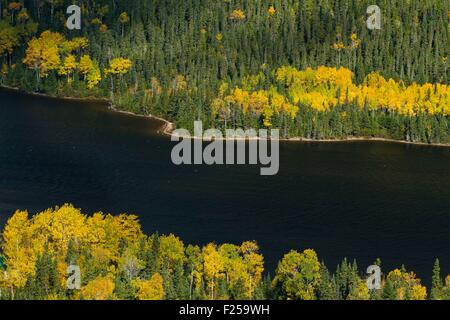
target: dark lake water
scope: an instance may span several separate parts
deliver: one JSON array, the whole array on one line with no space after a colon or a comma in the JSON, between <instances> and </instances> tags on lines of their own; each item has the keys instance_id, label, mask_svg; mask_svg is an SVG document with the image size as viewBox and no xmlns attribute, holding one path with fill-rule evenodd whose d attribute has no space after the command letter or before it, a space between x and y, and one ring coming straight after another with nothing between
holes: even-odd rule
<instances>
[{"instance_id":1,"label":"dark lake water","mask_svg":"<svg viewBox=\"0 0 450 320\"><path fill-rule=\"evenodd\" d=\"M170 154L173 143L157 132L161 125L158 121L111 112L104 104L57 100L24 95L8 91L0 91L0 226L17 209L26 209L33 213L57 205L72 203L87 213L98 211L117 213L125 212L138 214L146 232L175 233L187 243L204 244L211 241L237 243L246 240L257 240L265 257L267 269L273 271L278 260L291 249L314 248L332 271L342 258L357 259L361 268L365 268L378 257L382 258L384 271L405 264L428 283L434 259L439 256L444 273L450 273L450 148L419 146L375 142L331 143L283 143L280 147L280 172L276 177L259 176L259 166L176 166L171 163Z\"/></svg>"}]
</instances>

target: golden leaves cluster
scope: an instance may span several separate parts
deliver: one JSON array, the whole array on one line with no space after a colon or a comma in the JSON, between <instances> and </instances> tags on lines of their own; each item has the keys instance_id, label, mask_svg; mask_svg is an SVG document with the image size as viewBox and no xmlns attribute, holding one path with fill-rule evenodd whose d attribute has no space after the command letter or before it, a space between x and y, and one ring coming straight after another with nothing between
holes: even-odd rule
<instances>
[{"instance_id":1,"label":"golden leaves cluster","mask_svg":"<svg viewBox=\"0 0 450 320\"><path fill-rule=\"evenodd\" d=\"M282 66L275 71L273 79L267 79L261 74L255 77L243 81L243 89L238 86L229 94L222 97L221 95L212 103L223 108L236 107L245 113L250 112L264 115L266 125L270 124L270 118L281 111L288 113L295 118L300 106L306 106L321 112L329 111L340 105L355 104L362 109L391 111L402 115L413 116L422 114L431 115L441 114L446 116L450 115L450 86L443 84L433 84L429 83L421 84L413 83L407 86L401 81L386 79L378 73L372 73L368 75L362 84L355 84L353 80L353 74L350 69L321 66L314 69L299 70L291 66ZM274 81L269 90L261 90L259 83ZM284 87L284 91L276 90L280 86Z\"/></svg>"}]
</instances>

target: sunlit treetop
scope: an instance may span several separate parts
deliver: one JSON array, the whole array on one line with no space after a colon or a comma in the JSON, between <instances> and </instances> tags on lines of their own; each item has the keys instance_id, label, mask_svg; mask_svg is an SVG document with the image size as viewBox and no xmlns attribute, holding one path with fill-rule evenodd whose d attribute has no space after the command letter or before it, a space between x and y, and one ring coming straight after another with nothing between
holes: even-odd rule
<instances>
[{"instance_id":1,"label":"sunlit treetop","mask_svg":"<svg viewBox=\"0 0 450 320\"><path fill-rule=\"evenodd\" d=\"M271 16L274 16L276 13L277 12L274 6L270 6L268 10L268 14Z\"/></svg>"},{"instance_id":2,"label":"sunlit treetop","mask_svg":"<svg viewBox=\"0 0 450 320\"><path fill-rule=\"evenodd\" d=\"M127 12L123 12L119 15L119 19L120 23L124 24L129 22L130 20L129 16Z\"/></svg>"},{"instance_id":3,"label":"sunlit treetop","mask_svg":"<svg viewBox=\"0 0 450 320\"><path fill-rule=\"evenodd\" d=\"M105 74L108 75L112 74L113 75L123 75L127 73L131 68L132 65L131 60L124 58L115 58L110 61L109 68L105 69Z\"/></svg>"},{"instance_id":4,"label":"sunlit treetop","mask_svg":"<svg viewBox=\"0 0 450 320\"><path fill-rule=\"evenodd\" d=\"M21 9L22 8L22 4L19 2L10 2L8 6L9 11L10 10L14 10L17 11Z\"/></svg>"},{"instance_id":5,"label":"sunlit treetop","mask_svg":"<svg viewBox=\"0 0 450 320\"><path fill-rule=\"evenodd\" d=\"M242 21L246 19L246 15L244 11L240 9L234 9L230 15L230 19L233 20L238 21Z\"/></svg>"},{"instance_id":6,"label":"sunlit treetop","mask_svg":"<svg viewBox=\"0 0 450 320\"><path fill-rule=\"evenodd\" d=\"M20 22L24 22L28 20L29 20L30 17L26 9L22 9L19 13L17 18Z\"/></svg>"},{"instance_id":7,"label":"sunlit treetop","mask_svg":"<svg viewBox=\"0 0 450 320\"><path fill-rule=\"evenodd\" d=\"M363 83L358 85L353 82L353 74L350 69L321 66L315 69L310 68L299 70L290 66L282 66L275 71L275 79L267 79L265 75L261 73L256 76L244 77L241 84L233 89L228 86L223 89L219 90L219 95L211 103L212 111L214 116L223 118L230 114L233 107L237 107L245 113L250 113L264 116L264 126L270 127L272 117L281 112L288 114L295 120L300 106L307 106L322 112L329 111L339 105L357 104L361 109L366 108L373 110L389 110L404 115L412 116L420 114L437 114L450 115L450 86L443 84L413 84L406 86L403 82L385 78L378 73L372 73L368 75ZM269 89L261 84L268 82L274 84ZM278 92L277 85L285 87L285 92ZM353 40L358 41L354 36Z\"/></svg>"}]
</instances>

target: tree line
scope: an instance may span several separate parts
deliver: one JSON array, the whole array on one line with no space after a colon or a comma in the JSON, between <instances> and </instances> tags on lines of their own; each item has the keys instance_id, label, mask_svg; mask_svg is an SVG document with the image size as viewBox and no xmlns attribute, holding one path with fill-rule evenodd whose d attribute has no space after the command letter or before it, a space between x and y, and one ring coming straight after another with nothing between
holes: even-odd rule
<instances>
[{"instance_id":1,"label":"tree line","mask_svg":"<svg viewBox=\"0 0 450 320\"><path fill-rule=\"evenodd\" d=\"M354 136L383 137L413 142L450 143L448 111L436 106L450 100L448 92L450 43L450 14L447 0L375 0L382 12L382 30L369 30L366 25L366 8L375 1L325 0L264 0L260 1L168 0L127 1L107 0L24 0L18 1L0 0L0 55L3 60L0 75L1 84L62 96L110 98L118 108L138 113L161 116L186 129L191 129L195 120L202 120L206 126L222 128L229 126L280 128L285 137L302 137L312 139L341 139ZM351 71L352 87L335 84L333 88L313 90L294 84L281 84L276 75L281 69L302 72L327 68ZM264 112L244 113L239 105L229 104L223 108L223 87L228 86L228 90L241 89L245 82L259 104L258 90L276 91L285 98L282 108L276 106L282 99L269 94L270 107ZM67 6L74 3L82 7L82 30L65 29ZM353 89L364 85L370 77L372 87L382 87L376 92L367 92L352 100ZM405 99L410 92L416 93L419 101ZM373 108L381 102L383 108Z\"/></svg>"},{"instance_id":2,"label":"tree line","mask_svg":"<svg viewBox=\"0 0 450 320\"><path fill-rule=\"evenodd\" d=\"M434 265L431 291L427 289L414 273L406 270L403 266L382 276L380 289L368 290L366 276L358 268L357 263L343 259L334 273L330 272L314 250L290 251L279 262L273 277L264 270L264 258L256 241L246 241L239 245L210 243L203 246L186 244L174 235L144 234L136 216L124 214L116 216L99 212L88 216L72 205L67 204L61 207L52 208L31 216L25 211L17 211L7 222L2 231L0 258L0 299L28 299L32 300L61 299L104 300L111 299L134 300L213 300L218 299L261 300L265 299L314 300L450 300L450 276L442 280L439 260ZM74 289L67 286L69 266L77 266L80 271L80 287ZM381 266L379 258L374 264Z\"/></svg>"}]
</instances>

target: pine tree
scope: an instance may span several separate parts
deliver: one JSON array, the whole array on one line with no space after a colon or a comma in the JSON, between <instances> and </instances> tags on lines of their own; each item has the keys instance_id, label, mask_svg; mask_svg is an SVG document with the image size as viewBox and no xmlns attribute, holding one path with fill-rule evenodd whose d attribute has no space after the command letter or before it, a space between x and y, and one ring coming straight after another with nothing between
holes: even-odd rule
<instances>
[{"instance_id":1,"label":"pine tree","mask_svg":"<svg viewBox=\"0 0 450 320\"><path fill-rule=\"evenodd\" d=\"M335 300L338 298L337 294L337 290L334 277L331 276L328 270L323 262L322 261L320 275L321 273L320 281L318 289L317 298L319 300Z\"/></svg>"},{"instance_id":2,"label":"pine tree","mask_svg":"<svg viewBox=\"0 0 450 320\"><path fill-rule=\"evenodd\" d=\"M430 295L430 299L433 300L441 300L442 296L443 280L442 282L441 273L439 259L436 259L433 269L432 284L431 292Z\"/></svg>"}]
</instances>

